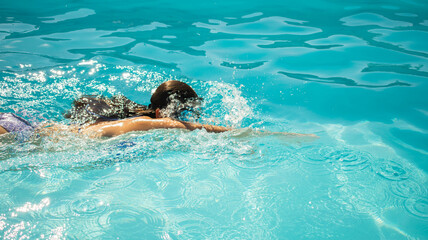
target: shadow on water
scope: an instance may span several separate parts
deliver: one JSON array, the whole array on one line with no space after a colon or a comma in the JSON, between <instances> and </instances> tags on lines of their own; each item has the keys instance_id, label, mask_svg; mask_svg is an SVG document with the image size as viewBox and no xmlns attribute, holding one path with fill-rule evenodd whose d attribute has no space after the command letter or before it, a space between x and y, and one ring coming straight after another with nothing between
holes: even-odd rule
<instances>
[{"instance_id":1,"label":"shadow on water","mask_svg":"<svg viewBox=\"0 0 428 240\"><path fill-rule=\"evenodd\" d=\"M394 73L411 75L424 77L428 77L428 72L424 71L420 71L420 69L424 66L420 65L414 68L412 65L408 64L396 65L376 64L368 64L368 66L361 71L364 72L389 72Z\"/></svg>"},{"instance_id":2,"label":"shadow on water","mask_svg":"<svg viewBox=\"0 0 428 240\"><path fill-rule=\"evenodd\" d=\"M250 63L240 64L225 62L224 62L219 65L232 68L237 69L250 69L259 67L263 65L266 61L262 61L260 62Z\"/></svg>"},{"instance_id":3,"label":"shadow on water","mask_svg":"<svg viewBox=\"0 0 428 240\"><path fill-rule=\"evenodd\" d=\"M403 82L398 81L398 80L392 83L387 84L383 85L375 85L361 84L351 79L346 78L342 77L332 77L324 78L313 75L308 74L304 74L290 73L280 71L279 73L288 77L300 80L307 81L323 83L334 84L338 84L348 86L362 87L371 88L384 88L398 86L407 86L405 87L411 86L411 84Z\"/></svg>"}]
</instances>

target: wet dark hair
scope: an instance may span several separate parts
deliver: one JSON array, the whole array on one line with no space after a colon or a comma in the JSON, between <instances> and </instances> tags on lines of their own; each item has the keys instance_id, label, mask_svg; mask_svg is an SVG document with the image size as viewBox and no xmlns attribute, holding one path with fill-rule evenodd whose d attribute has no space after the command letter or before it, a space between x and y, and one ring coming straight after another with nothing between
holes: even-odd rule
<instances>
[{"instance_id":1,"label":"wet dark hair","mask_svg":"<svg viewBox=\"0 0 428 240\"><path fill-rule=\"evenodd\" d=\"M63 115L68 118L77 123L83 124L84 123L89 123L99 121L109 121L127 118L137 116L148 116L154 118L156 115L155 111L150 109L144 105L138 104L121 95L114 96L110 98L102 96L90 95L86 95L76 99L73 103L73 108Z\"/></svg>"},{"instance_id":2,"label":"wet dark hair","mask_svg":"<svg viewBox=\"0 0 428 240\"><path fill-rule=\"evenodd\" d=\"M174 80L170 80L161 84L155 91L152 96L150 100L151 104L150 103L149 108L154 109L158 109L156 108L162 109L166 108L173 98L183 103L190 99L196 99L199 97L194 90L186 83Z\"/></svg>"},{"instance_id":3,"label":"wet dark hair","mask_svg":"<svg viewBox=\"0 0 428 240\"><path fill-rule=\"evenodd\" d=\"M189 85L183 82L178 81L174 80L170 80L161 84L155 91L152 96L150 102L149 109L155 110L159 108L162 112L162 116L186 121L199 119L200 113L200 107L202 99L196 93Z\"/></svg>"},{"instance_id":4,"label":"wet dark hair","mask_svg":"<svg viewBox=\"0 0 428 240\"><path fill-rule=\"evenodd\" d=\"M145 116L156 118L156 108L163 110L165 116L177 119L184 113L195 112L199 118L199 112L195 111L194 107L200 103L201 99L191 87L185 83L176 80L172 80L163 83L156 89L151 98L149 106L138 104L121 95L115 96L109 98L101 96L83 96L73 102L73 106L71 110L67 112L64 116L80 124L99 121L111 121L130 117Z\"/></svg>"}]
</instances>

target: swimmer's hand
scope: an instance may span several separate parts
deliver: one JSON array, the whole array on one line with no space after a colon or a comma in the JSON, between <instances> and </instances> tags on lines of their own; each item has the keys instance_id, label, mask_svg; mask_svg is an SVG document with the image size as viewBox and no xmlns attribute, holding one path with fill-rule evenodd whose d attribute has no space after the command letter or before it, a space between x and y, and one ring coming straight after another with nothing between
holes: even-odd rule
<instances>
[{"instance_id":1,"label":"swimmer's hand","mask_svg":"<svg viewBox=\"0 0 428 240\"><path fill-rule=\"evenodd\" d=\"M232 130L233 136L240 138L250 137L255 136L273 136L279 138L280 140L284 140L288 142L310 142L315 140L319 138L317 135L313 134L290 133L288 132L272 132L264 130L263 131L259 130L255 130L250 128L245 128L243 129L238 129Z\"/></svg>"},{"instance_id":2,"label":"swimmer's hand","mask_svg":"<svg viewBox=\"0 0 428 240\"><path fill-rule=\"evenodd\" d=\"M189 130L204 129L208 132L220 133L223 132L232 130L231 128L223 127L224 126L219 126L204 124L194 123L182 121L177 121L179 122L185 126L185 128Z\"/></svg>"}]
</instances>

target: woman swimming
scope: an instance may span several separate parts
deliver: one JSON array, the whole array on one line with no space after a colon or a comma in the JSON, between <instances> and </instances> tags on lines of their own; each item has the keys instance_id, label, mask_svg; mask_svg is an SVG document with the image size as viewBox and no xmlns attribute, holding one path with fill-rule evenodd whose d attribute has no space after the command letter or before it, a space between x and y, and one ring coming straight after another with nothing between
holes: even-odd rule
<instances>
[{"instance_id":1,"label":"woman swimming","mask_svg":"<svg viewBox=\"0 0 428 240\"><path fill-rule=\"evenodd\" d=\"M185 83L178 81L168 81L161 84L152 95L149 106L140 105L130 100L123 96L116 96L110 99L101 97L91 97L85 96L75 101L72 110L64 116L82 125L80 127L72 126L68 127L60 124L37 130L45 133L51 131L65 131L66 129L95 137L111 137L134 131L145 131L153 129L171 128L188 129L186 130L204 129L209 132L222 132L230 130L229 128L204 124L194 123L181 120L183 116L193 115L200 116L197 110L201 100L193 89ZM10 132L31 131L35 129L28 122L14 114L8 113L2 113L4 120L0 122L0 134Z\"/></svg>"},{"instance_id":2,"label":"woman swimming","mask_svg":"<svg viewBox=\"0 0 428 240\"><path fill-rule=\"evenodd\" d=\"M116 96L112 98L94 97L85 96L75 101L73 108L64 116L81 125L79 126L68 126L57 124L37 130L46 134L57 131L69 131L76 132L95 137L111 137L135 131L145 131L155 129L169 129L174 128L191 130L204 129L208 132L213 132L217 133L231 130L231 128L191 122L188 119L198 119L200 114L199 111L201 100L193 89L185 83L178 81L172 80L163 83L158 87L151 97L149 106L140 105L130 100L123 96ZM29 123L13 114L12 116L4 115L18 123L14 129L28 129L35 130ZM278 133L282 135L301 136L316 136L311 134L283 133ZM8 132L12 129L0 121L0 126L3 126L3 133Z\"/></svg>"},{"instance_id":3,"label":"woman swimming","mask_svg":"<svg viewBox=\"0 0 428 240\"><path fill-rule=\"evenodd\" d=\"M82 122L93 122L79 130L82 134L97 136L111 137L134 131L145 131L153 129L170 128L177 128L190 130L201 129L203 128L209 132L223 132L231 129L224 127L188 122L189 116L194 119L199 117L199 109L201 100L193 89L185 83L178 81L172 80L163 83L158 87L151 97L149 106L140 105L130 100L123 96L116 96L110 99L102 98L84 97L76 101L72 110L66 117Z\"/></svg>"}]
</instances>

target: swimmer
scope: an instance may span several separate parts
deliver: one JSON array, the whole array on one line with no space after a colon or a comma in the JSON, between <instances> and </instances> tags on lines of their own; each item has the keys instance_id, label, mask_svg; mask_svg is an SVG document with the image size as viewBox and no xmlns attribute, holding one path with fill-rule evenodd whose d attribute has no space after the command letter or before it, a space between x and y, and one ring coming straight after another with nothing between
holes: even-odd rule
<instances>
[{"instance_id":1,"label":"swimmer","mask_svg":"<svg viewBox=\"0 0 428 240\"><path fill-rule=\"evenodd\" d=\"M49 135L55 132L68 131L75 132L94 137L112 137L135 131L146 131L154 129L184 129L189 130L204 129L208 132L218 133L232 130L231 128L191 122L187 119L198 119L200 114L199 110L201 99L191 87L185 83L178 81L172 80L163 83L158 87L151 97L149 106L140 105L130 100L123 96L117 96L110 99L99 97L91 97L85 96L75 101L73 108L64 116L75 122L80 123L80 126L73 125L69 126L58 124L37 129L37 132L43 135ZM5 121L0 121L0 134L9 132L20 131L20 129L31 130L35 129L26 121L13 114L3 114L6 118L15 123L15 128L10 128ZM298 137L304 136L317 137L312 134L282 133L277 134ZM271 134L266 132L258 132L256 133Z\"/></svg>"},{"instance_id":2,"label":"swimmer","mask_svg":"<svg viewBox=\"0 0 428 240\"><path fill-rule=\"evenodd\" d=\"M74 102L74 108L65 116L75 121L86 122L90 122L90 124L80 128L79 132L87 135L99 137L111 137L134 131L145 131L153 129L166 129L174 128L191 130L200 129L204 129L209 132L222 132L230 130L229 128L204 124L193 123L188 120L199 118L200 113L199 109L202 100L190 86L183 82L172 80L163 83L157 88L151 97L149 106L140 105L130 100L123 96L116 96L110 99L89 97L84 97Z\"/></svg>"},{"instance_id":3,"label":"swimmer","mask_svg":"<svg viewBox=\"0 0 428 240\"><path fill-rule=\"evenodd\" d=\"M26 121L12 113L1 113L0 118L0 134L11 133L36 131L44 135L50 135L54 132L68 131L81 133L93 137L111 137L135 131L145 131L153 129L169 129L174 128L191 130L200 129L204 129L209 132L222 132L230 130L229 128L204 124L194 123L181 120L185 116L193 115L195 117L199 117L199 113L198 109L201 100L193 89L185 83L178 81L168 81L161 84L152 95L149 106L137 104L123 96L116 96L110 99L99 97L91 97L85 96L75 101L72 109L64 116L73 120L81 124L81 126L73 125L69 126L58 124L47 124L43 127L36 128Z\"/></svg>"}]
</instances>

